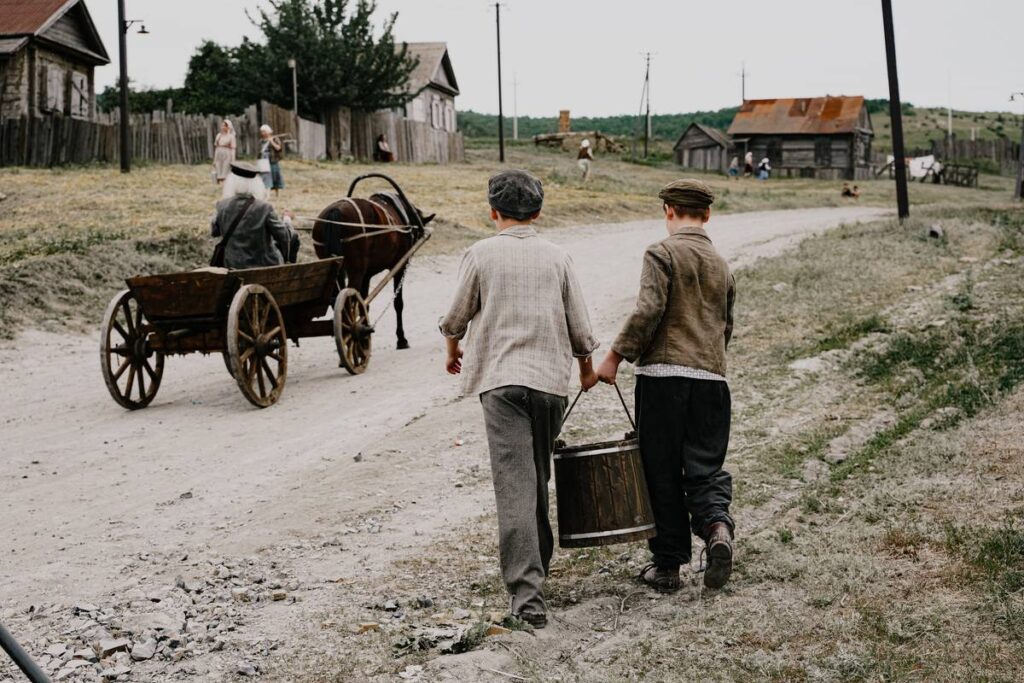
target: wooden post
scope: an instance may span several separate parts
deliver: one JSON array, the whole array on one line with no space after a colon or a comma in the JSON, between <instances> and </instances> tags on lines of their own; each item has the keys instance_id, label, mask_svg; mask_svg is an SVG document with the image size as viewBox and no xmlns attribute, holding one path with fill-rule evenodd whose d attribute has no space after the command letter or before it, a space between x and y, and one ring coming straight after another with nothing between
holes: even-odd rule
<instances>
[{"instance_id":1,"label":"wooden post","mask_svg":"<svg viewBox=\"0 0 1024 683\"><path fill-rule=\"evenodd\" d=\"M1019 200L1024 199L1024 113L1022 113L1021 120L1021 138L1018 153L1018 162L1015 186L1015 198ZM1024 92L1018 92L1011 95L1010 100L1014 101L1017 96L1024 98Z\"/></svg>"},{"instance_id":2,"label":"wooden post","mask_svg":"<svg viewBox=\"0 0 1024 683\"><path fill-rule=\"evenodd\" d=\"M891 0L882 0L883 25L885 38L890 99L890 111L897 199L898 217L901 222L909 216L909 207L906 166L902 125L902 116L898 82Z\"/></svg>"},{"instance_id":3,"label":"wooden post","mask_svg":"<svg viewBox=\"0 0 1024 683\"><path fill-rule=\"evenodd\" d=\"M504 132L504 126L502 98L501 62L500 19L500 2L495 2L496 18L497 42L497 64L498 86L498 102L499 106L498 121L499 147L499 161L504 163L505 159Z\"/></svg>"},{"instance_id":4,"label":"wooden post","mask_svg":"<svg viewBox=\"0 0 1024 683\"><path fill-rule=\"evenodd\" d=\"M130 173L131 165L131 148L129 136L130 118L129 110L128 89L129 85L128 80L126 46L126 38L128 27L125 11L125 0L118 0L119 57L120 105L120 160L122 173Z\"/></svg>"}]
</instances>

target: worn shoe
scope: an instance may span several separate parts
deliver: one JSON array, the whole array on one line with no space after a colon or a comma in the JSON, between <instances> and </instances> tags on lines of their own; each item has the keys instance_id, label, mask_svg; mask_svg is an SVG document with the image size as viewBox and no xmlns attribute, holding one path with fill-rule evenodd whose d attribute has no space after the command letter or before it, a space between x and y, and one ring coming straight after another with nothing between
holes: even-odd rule
<instances>
[{"instance_id":1,"label":"worn shoe","mask_svg":"<svg viewBox=\"0 0 1024 683\"><path fill-rule=\"evenodd\" d=\"M514 615L513 616L530 625L534 629L541 629L545 628L547 621L546 614L534 612L522 612Z\"/></svg>"},{"instance_id":2,"label":"worn shoe","mask_svg":"<svg viewBox=\"0 0 1024 683\"><path fill-rule=\"evenodd\" d=\"M707 588L718 589L722 588L730 578L733 566L733 534L728 525L722 522L716 522L709 526L705 550L707 554L707 564L703 577L704 584Z\"/></svg>"},{"instance_id":3,"label":"worn shoe","mask_svg":"<svg viewBox=\"0 0 1024 683\"><path fill-rule=\"evenodd\" d=\"M679 568L671 569L661 568L651 562L640 570L639 578L642 582L660 592L665 593L676 592L681 586Z\"/></svg>"}]
</instances>

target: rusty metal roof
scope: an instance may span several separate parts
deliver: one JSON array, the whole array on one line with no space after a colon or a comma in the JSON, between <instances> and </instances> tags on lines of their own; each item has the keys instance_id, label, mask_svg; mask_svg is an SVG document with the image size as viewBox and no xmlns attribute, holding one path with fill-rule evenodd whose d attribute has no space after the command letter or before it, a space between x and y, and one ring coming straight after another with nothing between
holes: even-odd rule
<instances>
[{"instance_id":1,"label":"rusty metal roof","mask_svg":"<svg viewBox=\"0 0 1024 683\"><path fill-rule=\"evenodd\" d=\"M729 136L761 134L829 134L850 133L861 127L861 115L865 99L861 96L825 96L827 97L746 100L736 114L728 131Z\"/></svg>"},{"instance_id":2,"label":"rusty metal roof","mask_svg":"<svg viewBox=\"0 0 1024 683\"><path fill-rule=\"evenodd\" d=\"M80 0L0 0L0 36L27 35L36 35L40 33Z\"/></svg>"}]
</instances>

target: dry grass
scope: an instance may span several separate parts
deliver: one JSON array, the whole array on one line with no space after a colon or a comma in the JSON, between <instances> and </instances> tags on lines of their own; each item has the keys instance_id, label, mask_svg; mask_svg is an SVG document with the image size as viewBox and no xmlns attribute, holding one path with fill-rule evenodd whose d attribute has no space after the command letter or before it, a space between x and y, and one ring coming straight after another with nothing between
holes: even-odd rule
<instances>
[{"instance_id":1,"label":"dry grass","mask_svg":"<svg viewBox=\"0 0 1024 683\"><path fill-rule=\"evenodd\" d=\"M10 337L25 325L79 330L94 324L110 292L119 288L124 277L137 274L186 269L204 264L213 244L206 236L216 194L207 166L143 166L124 176L113 166L58 169L0 169L4 198L0 218L0 337ZM385 168L361 164L284 162L287 189L274 204L303 216L315 216L324 206L344 195L352 179L363 173L385 170L394 176L415 203L438 216L426 253L454 252L491 231L485 199L486 178L500 168L493 149L472 149L467 163L449 166L415 166L399 164ZM657 189L682 173L670 164L648 166L606 157L598 159L591 181L583 185L571 155L518 146L510 148L507 166L527 168L542 178L547 188L543 227L630 220L658 216ZM726 212L838 205L851 201L840 198L837 183L812 180L731 181L719 175L705 176L718 195L715 209ZM913 184L911 200L919 205L990 206L1005 202L1011 187L1007 179L986 176L981 191ZM863 182L862 204L892 206L895 191L890 181Z\"/></svg>"}]
</instances>

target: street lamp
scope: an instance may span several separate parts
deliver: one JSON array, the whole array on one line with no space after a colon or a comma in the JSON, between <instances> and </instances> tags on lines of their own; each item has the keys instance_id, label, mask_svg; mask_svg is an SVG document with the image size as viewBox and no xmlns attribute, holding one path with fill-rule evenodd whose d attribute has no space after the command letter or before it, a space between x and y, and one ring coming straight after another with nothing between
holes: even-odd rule
<instances>
[{"instance_id":1,"label":"street lamp","mask_svg":"<svg viewBox=\"0 0 1024 683\"><path fill-rule=\"evenodd\" d=\"M119 58L120 73L119 77L120 97L120 157L122 174L130 172L131 161L130 138L130 115L128 95L128 80L126 46L128 29L135 24L140 24L139 34L148 35L149 33L142 20L126 20L125 0L118 0L119 40Z\"/></svg>"},{"instance_id":2,"label":"street lamp","mask_svg":"<svg viewBox=\"0 0 1024 683\"><path fill-rule=\"evenodd\" d=\"M293 111L296 117L298 117L298 107L297 84L297 64L296 59L292 58L287 61L288 67L292 70L293 90Z\"/></svg>"},{"instance_id":3,"label":"street lamp","mask_svg":"<svg viewBox=\"0 0 1024 683\"><path fill-rule=\"evenodd\" d=\"M1022 113L1021 122L1021 137L1018 155L1018 166L1015 187L1015 198L1020 199L1024 199L1024 113ZM1010 95L1010 101L1013 102L1018 98L1024 99L1024 92L1015 92Z\"/></svg>"}]
</instances>

